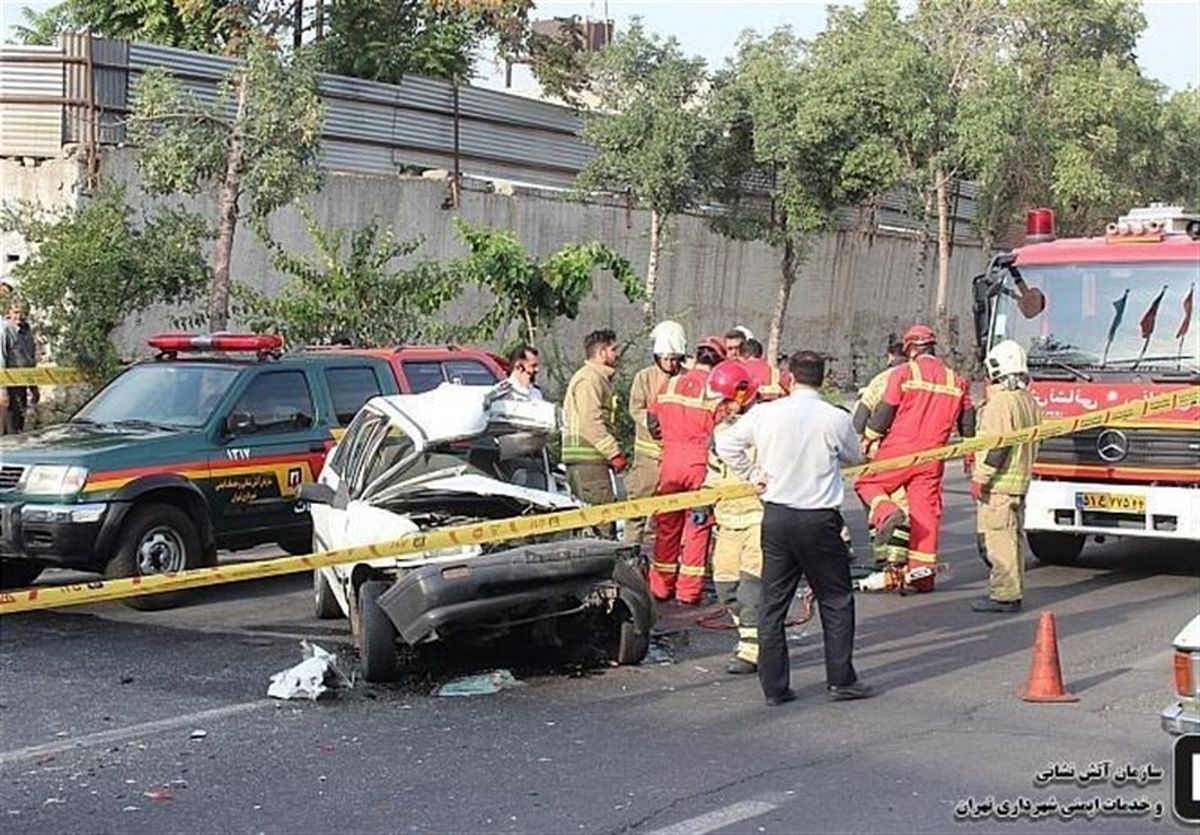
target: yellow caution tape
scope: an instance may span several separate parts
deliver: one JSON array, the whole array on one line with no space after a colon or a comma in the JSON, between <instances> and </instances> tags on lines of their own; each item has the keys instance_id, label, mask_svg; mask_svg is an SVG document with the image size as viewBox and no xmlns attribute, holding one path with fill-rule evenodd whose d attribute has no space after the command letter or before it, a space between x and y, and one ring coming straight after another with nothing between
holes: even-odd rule
<instances>
[{"instance_id":1,"label":"yellow caution tape","mask_svg":"<svg viewBox=\"0 0 1200 835\"><path fill-rule=\"evenodd\" d=\"M84 376L77 368L50 366L40 366L36 367L0 369L0 386L27 386L60 385L79 383L86 381Z\"/></svg>"},{"instance_id":2,"label":"yellow caution tape","mask_svg":"<svg viewBox=\"0 0 1200 835\"><path fill-rule=\"evenodd\" d=\"M754 495L755 487L743 484L618 502L546 514L475 523L410 534L396 540L293 557L285 557L125 579L96 580L88 583L0 592L0 615L115 600L155 593L164 593L293 573L364 560L411 556L410 562L425 558L425 552L538 536L586 528L626 519L713 505L717 501ZM1200 386L1193 386L1071 418L1046 421L1030 429L979 437L910 455L886 459L843 469L844 476L883 472L1067 434L1113 422L1200 405Z\"/></svg>"}]
</instances>

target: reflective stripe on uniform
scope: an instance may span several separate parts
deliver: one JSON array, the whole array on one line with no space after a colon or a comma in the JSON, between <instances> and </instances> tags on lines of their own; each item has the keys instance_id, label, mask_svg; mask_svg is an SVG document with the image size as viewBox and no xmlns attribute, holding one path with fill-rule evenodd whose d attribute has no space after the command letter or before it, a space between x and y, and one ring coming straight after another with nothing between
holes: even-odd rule
<instances>
[{"instance_id":1,"label":"reflective stripe on uniform","mask_svg":"<svg viewBox=\"0 0 1200 835\"><path fill-rule=\"evenodd\" d=\"M698 565L678 564L678 570L681 575L688 576L696 576L703 577L706 572L706 566L702 565Z\"/></svg>"},{"instance_id":2,"label":"reflective stripe on uniform","mask_svg":"<svg viewBox=\"0 0 1200 835\"><path fill-rule=\"evenodd\" d=\"M957 385L957 381L953 371L947 367L946 371L947 375L946 383L942 384L934 383L923 379L920 372L919 364L914 361L910 361L909 365L912 375L910 379L903 382L901 386L903 391L916 390L948 395L958 398L962 397L962 391Z\"/></svg>"},{"instance_id":3,"label":"reflective stripe on uniform","mask_svg":"<svg viewBox=\"0 0 1200 835\"><path fill-rule=\"evenodd\" d=\"M937 557L936 553L932 553L913 550L908 551L910 562L920 562L934 564L937 562Z\"/></svg>"},{"instance_id":4,"label":"reflective stripe on uniform","mask_svg":"<svg viewBox=\"0 0 1200 835\"><path fill-rule=\"evenodd\" d=\"M636 439L634 445L635 454L645 456L657 460L661 459L662 450L661 443Z\"/></svg>"},{"instance_id":5,"label":"reflective stripe on uniform","mask_svg":"<svg viewBox=\"0 0 1200 835\"><path fill-rule=\"evenodd\" d=\"M657 571L672 574L676 573L678 571L679 567L678 563L670 562L651 561L651 569Z\"/></svg>"}]
</instances>

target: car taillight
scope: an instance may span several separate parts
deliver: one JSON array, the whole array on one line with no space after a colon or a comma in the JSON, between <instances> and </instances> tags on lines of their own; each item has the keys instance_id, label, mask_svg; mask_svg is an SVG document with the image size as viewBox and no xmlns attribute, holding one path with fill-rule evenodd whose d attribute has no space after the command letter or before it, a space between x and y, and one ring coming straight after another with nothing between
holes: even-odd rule
<instances>
[{"instance_id":1,"label":"car taillight","mask_svg":"<svg viewBox=\"0 0 1200 835\"><path fill-rule=\"evenodd\" d=\"M1188 652L1176 649L1174 653L1174 677L1176 692L1181 696L1189 698L1196 698L1200 693L1197 688L1200 684L1200 652Z\"/></svg>"}]
</instances>

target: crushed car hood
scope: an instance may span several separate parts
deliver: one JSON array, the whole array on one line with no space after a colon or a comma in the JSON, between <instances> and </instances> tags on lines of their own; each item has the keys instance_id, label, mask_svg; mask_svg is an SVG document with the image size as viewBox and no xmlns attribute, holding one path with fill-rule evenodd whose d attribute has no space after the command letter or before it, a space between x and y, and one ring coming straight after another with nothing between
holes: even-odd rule
<instances>
[{"instance_id":1,"label":"crushed car hood","mask_svg":"<svg viewBox=\"0 0 1200 835\"><path fill-rule=\"evenodd\" d=\"M568 509L580 506L578 502L568 496L511 484L484 476L469 474L436 479L420 482L419 490L445 491L482 496L503 496L515 498L548 509Z\"/></svg>"}]
</instances>

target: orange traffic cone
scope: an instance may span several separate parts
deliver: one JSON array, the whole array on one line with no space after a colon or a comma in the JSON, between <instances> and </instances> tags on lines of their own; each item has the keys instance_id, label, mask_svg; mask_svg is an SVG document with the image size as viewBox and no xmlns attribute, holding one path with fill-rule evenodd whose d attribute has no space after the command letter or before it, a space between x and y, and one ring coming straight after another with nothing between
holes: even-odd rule
<instances>
[{"instance_id":1,"label":"orange traffic cone","mask_svg":"<svg viewBox=\"0 0 1200 835\"><path fill-rule=\"evenodd\" d=\"M1052 612L1044 612L1040 615L1035 638L1031 668L1026 688L1021 697L1027 702L1060 703L1078 701L1078 697L1065 691L1062 678L1057 645L1055 618Z\"/></svg>"}]
</instances>

